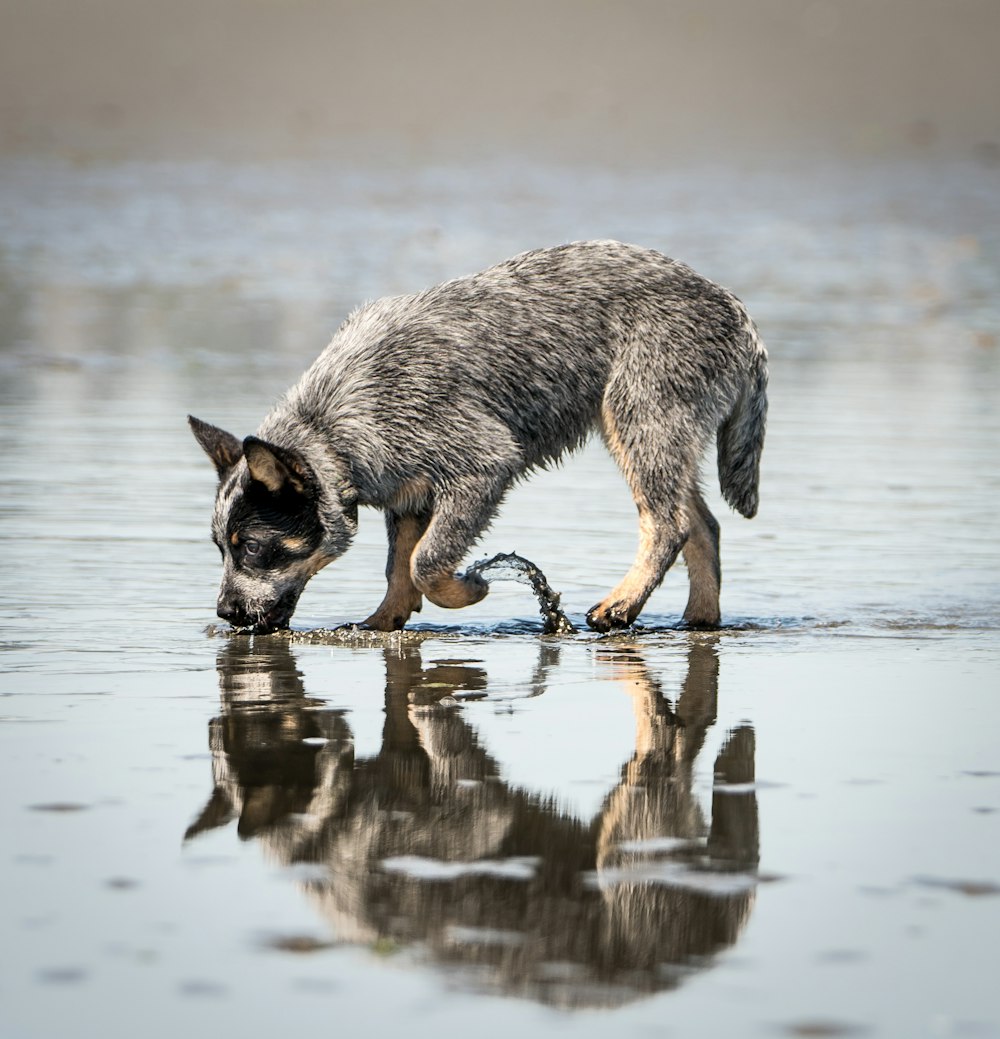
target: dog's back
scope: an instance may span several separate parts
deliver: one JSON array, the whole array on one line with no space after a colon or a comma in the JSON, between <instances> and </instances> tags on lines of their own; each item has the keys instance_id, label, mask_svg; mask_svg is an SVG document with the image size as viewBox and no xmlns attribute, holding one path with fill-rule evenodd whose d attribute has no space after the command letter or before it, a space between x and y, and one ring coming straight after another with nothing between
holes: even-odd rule
<instances>
[{"instance_id":1,"label":"dog's back","mask_svg":"<svg viewBox=\"0 0 1000 1039\"><path fill-rule=\"evenodd\" d=\"M731 293L657 252L615 242L584 242L526 253L477 274L448 281L418 294L377 300L358 309L345 322L327 348L261 429L260 436L276 435L288 414L305 417L355 460L358 478L370 485L363 497L380 498L379 485L397 468L404 478L430 471L443 480L459 479L470 469L512 466L521 472L553 461L582 443L600 423L609 388L625 398L659 396L683 411L701 451L740 398L748 376L764 355L743 306Z\"/></svg>"}]
</instances>

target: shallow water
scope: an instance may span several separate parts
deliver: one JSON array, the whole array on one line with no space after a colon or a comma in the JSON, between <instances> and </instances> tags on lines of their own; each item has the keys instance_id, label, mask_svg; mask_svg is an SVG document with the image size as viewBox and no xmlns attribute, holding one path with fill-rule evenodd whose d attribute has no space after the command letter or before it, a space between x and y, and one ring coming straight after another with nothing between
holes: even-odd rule
<instances>
[{"instance_id":1,"label":"shallow water","mask_svg":"<svg viewBox=\"0 0 1000 1039\"><path fill-rule=\"evenodd\" d=\"M381 1034L403 1018L412 1032L549 1033L1000 1035L992 966L1000 909L1000 711L994 689L1000 665L1000 474L1000 197L995 170L979 166L826 168L742 178L716 170L681 174L436 168L390 173L317 165L132 164L86 166L21 160L0 167L0 442L5 490L0 506L0 774L4 779L0 972L0 1032L6 1036L175 1034L313 1028L319 1014ZM214 476L186 427L187 413L248 433L357 301L467 272L529 246L600 235L635 240L681 257L738 292L758 321L772 354L771 412L759 517L749 524L723 509L724 629L713 634L678 631L687 586L680 566L652 598L638 630L618 637L545 636L529 588L498 582L484 602L458 614L427 607L411 635L316 633L365 617L382 594L384 540L378 515L364 516L357 545L306 590L292 636L234 637L212 627L218 556L207 535ZM634 507L612 463L596 445L516 490L474 558L515 550L541 566L575 624L626 570L636 543Z\"/></svg>"}]
</instances>

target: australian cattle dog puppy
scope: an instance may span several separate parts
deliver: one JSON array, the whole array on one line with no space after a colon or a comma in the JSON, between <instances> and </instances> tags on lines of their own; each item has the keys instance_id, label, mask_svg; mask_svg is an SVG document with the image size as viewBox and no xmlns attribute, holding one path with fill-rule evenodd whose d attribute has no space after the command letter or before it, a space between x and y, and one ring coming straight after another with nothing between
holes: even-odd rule
<instances>
[{"instance_id":1,"label":"australian cattle dog puppy","mask_svg":"<svg viewBox=\"0 0 1000 1039\"><path fill-rule=\"evenodd\" d=\"M717 442L719 479L725 500L745 517L755 516L767 404L767 354L739 299L683 264L650 249L599 240L528 252L477 274L452 280L422 292L370 302L351 314L316 361L266 418L255 435L241 439L192 417L194 435L213 461L220 477L211 530L224 562L217 614L234 625L264 633L287 626L307 580L347 550L357 529L359 505L383 509L388 533L387 593L363 625L385 631L402 628L425 596L438 607L459 608L481 601L489 588L480 576L455 572L516 481L582 445L593 430L599 432L631 488L638 509L640 539L636 560L622 581L586 615L590 627L602 632L631 625L680 552L684 553L691 589L683 619L692 626L716 626L720 619L719 527L699 491L699 462L714 436Z\"/></svg>"}]
</instances>

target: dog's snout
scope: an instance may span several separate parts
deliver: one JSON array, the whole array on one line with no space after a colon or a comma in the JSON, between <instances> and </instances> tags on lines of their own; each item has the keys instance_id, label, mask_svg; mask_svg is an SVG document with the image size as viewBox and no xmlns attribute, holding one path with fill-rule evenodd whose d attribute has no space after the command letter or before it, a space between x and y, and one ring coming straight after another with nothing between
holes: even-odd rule
<instances>
[{"instance_id":1,"label":"dog's snout","mask_svg":"<svg viewBox=\"0 0 1000 1039\"><path fill-rule=\"evenodd\" d=\"M233 600L220 597L217 604L217 613L220 618L228 622L234 626L241 626L245 621L245 613Z\"/></svg>"},{"instance_id":2,"label":"dog's snout","mask_svg":"<svg viewBox=\"0 0 1000 1039\"><path fill-rule=\"evenodd\" d=\"M251 629L258 633L267 633L286 626L297 599L297 595L270 605L262 604L257 608L252 610L243 602L237 594L220 594L217 604L217 615L237 629Z\"/></svg>"}]
</instances>

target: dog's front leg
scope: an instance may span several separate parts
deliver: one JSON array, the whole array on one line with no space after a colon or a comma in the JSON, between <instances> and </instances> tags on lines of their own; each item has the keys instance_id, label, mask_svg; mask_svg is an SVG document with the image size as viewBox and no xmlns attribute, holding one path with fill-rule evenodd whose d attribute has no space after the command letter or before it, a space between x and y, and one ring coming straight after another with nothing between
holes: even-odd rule
<instances>
[{"instance_id":1,"label":"dog's front leg","mask_svg":"<svg viewBox=\"0 0 1000 1039\"><path fill-rule=\"evenodd\" d=\"M413 612L419 612L422 605L422 595L415 586L411 577L411 560L414 550L427 528L430 519L429 515L400 515L388 510L385 516L388 544L388 556L386 570L388 585L384 599L372 614L362 623L362 627L380 631L401 630Z\"/></svg>"},{"instance_id":2,"label":"dog's front leg","mask_svg":"<svg viewBox=\"0 0 1000 1039\"><path fill-rule=\"evenodd\" d=\"M466 554L492 519L506 489L507 481L499 480L495 483L477 482L436 495L434 509L428 528L417 545L411 560L411 575L414 586L436 605L451 609L460 608L479 602L487 595L490 586L477 574L458 575L455 571Z\"/></svg>"}]
</instances>

